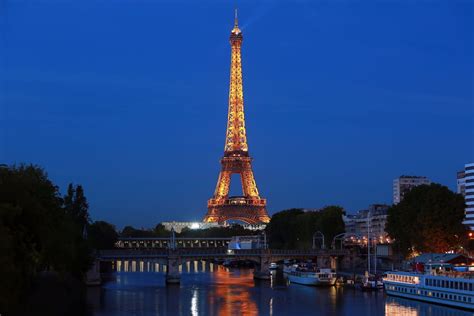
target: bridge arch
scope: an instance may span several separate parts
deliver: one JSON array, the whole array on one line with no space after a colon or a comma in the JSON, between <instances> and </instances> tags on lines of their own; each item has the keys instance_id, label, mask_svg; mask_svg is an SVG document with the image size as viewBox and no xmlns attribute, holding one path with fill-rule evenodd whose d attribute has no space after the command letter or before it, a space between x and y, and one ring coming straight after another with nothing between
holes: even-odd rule
<instances>
[{"instance_id":1,"label":"bridge arch","mask_svg":"<svg viewBox=\"0 0 474 316\"><path fill-rule=\"evenodd\" d=\"M262 223L257 219L250 218L248 217L230 216L228 217L226 217L225 220L226 222L231 221L239 221L249 225L257 225Z\"/></svg>"}]
</instances>

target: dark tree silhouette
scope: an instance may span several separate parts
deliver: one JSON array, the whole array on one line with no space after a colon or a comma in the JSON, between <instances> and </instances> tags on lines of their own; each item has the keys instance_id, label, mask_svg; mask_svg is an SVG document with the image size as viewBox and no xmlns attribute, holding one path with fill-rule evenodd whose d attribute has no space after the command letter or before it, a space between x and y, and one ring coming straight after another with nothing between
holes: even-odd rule
<instances>
[{"instance_id":1,"label":"dark tree silhouette","mask_svg":"<svg viewBox=\"0 0 474 316\"><path fill-rule=\"evenodd\" d=\"M395 238L396 249L400 249L401 254L408 255L413 251L420 252L445 252L449 250L455 250L463 244L466 234L466 228L462 223L464 216L465 201L462 196L451 191L446 187L439 184L417 186L406 194L402 202L391 207L388 212L388 217L386 229L391 238Z\"/></svg>"}]
</instances>

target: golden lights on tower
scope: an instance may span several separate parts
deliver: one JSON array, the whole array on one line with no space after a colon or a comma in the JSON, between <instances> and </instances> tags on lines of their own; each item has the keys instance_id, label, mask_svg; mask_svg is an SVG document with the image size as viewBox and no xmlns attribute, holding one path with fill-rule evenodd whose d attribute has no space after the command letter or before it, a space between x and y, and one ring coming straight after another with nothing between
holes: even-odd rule
<instances>
[{"instance_id":1,"label":"golden lights on tower","mask_svg":"<svg viewBox=\"0 0 474 316\"><path fill-rule=\"evenodd\" d=\"M242 47L243 36L238 24L237 9L235 13L234 26L230 33L231 56L229 95L227 126L224 152L224 156L221 160L221 169L213 197L208 202L208 212L203 221L210 222L223 222L229 219L238 219L252 224L264 222L269 222L270 219L266 211L266 200L260 197L255 180L251 165L252 159L249 155L245 123L243 88L241 47ZM232 174L239 174L241 179L243 196L237 197L229 197L229 192L231 177Z\"/></svg>"}]
</instances>

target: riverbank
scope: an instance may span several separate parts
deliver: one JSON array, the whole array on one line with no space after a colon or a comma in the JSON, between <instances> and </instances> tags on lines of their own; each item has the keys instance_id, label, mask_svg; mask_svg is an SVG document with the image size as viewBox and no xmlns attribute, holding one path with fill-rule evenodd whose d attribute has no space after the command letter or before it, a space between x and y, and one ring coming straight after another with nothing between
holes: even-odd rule
<instances>
[{"instance_id":1,"label":"riverbank","mask_svg":"<svg viewBox=\"0 0 474 316\"><path fill-rule=\"evenodd\" d=\"M27 315L32 316L39 315L58 316L62 315L77 316L86 314L86 288L82 281L68 274L60 274L52 272L43 272L38 275L33 282L29 292L23 299L21 303L5 315L20 316Z\"/></svg>"}]
</instances>

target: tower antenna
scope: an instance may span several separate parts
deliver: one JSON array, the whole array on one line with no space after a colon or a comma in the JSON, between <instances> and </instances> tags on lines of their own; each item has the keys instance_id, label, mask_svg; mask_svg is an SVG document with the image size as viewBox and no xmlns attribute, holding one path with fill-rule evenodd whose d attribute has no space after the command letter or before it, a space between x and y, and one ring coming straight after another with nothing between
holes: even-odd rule
<instances>
[{"instance_id":1,"label":"tower antenna","mask_svg":"<svg viewBox=\"0 0 474 316\"><path fill-rule=\"evenodd\" d=\"M235 8L235 17L234 26L237 27L238 27L238 10L239 9Z\"/></svg>"}]
</instances>

